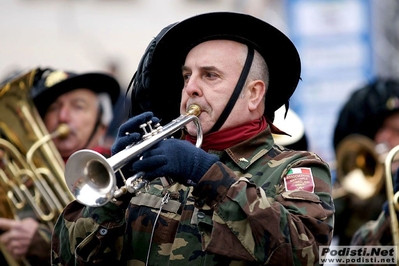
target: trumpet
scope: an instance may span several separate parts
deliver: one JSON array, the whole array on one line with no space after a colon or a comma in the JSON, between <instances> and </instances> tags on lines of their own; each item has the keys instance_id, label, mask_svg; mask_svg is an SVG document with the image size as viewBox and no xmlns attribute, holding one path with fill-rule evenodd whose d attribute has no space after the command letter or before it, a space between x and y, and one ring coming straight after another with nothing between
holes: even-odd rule
<instances>
[{"instance_id":1,"label":"trumpet","mask_svg":"<svg viewBox=\"0 0 399 266\"><path fill-rule=\"evenodd\" d=\"M88 149L80 150L72 154L66 163L65 172L65 176L66 182L70 191L75 197L77 201L87 206L97 207L105 205L108 202L119 197L128 192L134 195L143 187L147 185L149 181L140 178L146 173L140 172L125 180L125 185L120 188L117 187L116 177L115 173L132 160L140 157L145 151L166 138L170 137L179 130L184 128L188 123L193 122L197 130L197 136L196 147L199 148L202 144L203 135L199 117L201 110L198 105L193 104L189 106L187 113L178 117L163 127L158 124L153 127L151 125L151 121L139 126L144 130L144 134L141 140L134 144L129 145L125 149L106 159L104 156L97 152Z\"/></svg>"}]
</instances>

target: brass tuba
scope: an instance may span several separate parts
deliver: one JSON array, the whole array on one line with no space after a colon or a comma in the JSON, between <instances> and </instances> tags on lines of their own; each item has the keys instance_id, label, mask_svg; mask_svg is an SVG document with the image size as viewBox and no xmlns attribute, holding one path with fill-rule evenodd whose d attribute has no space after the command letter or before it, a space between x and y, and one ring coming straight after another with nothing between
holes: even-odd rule
<instances>
[{"instance_id":1,"label":"brass tuba","mask_svg":"<svg viewBox=\"0 0 399 266\"><path fill-rule=\"evenodd\" d=\"M384 184L384 162L388 149L388 148L383 145L378 145L368 138L362 135L354 134L343 139L336 148L336 169L337 179L340 185L340 186L333 189L332 194L334 199L344 196L351 193L357 196L361 199L368 199L380 192Z\"/></svg>"},{"instance_id":2,"label":"brass tuba","mask_svg":"<svg viewBox=\"0 0 399 266\"><path fill-rule=\"evenodd\" d=\"M390 223L393 243L397 248L399 245L399 230L398 226L399 226L397 217L396 212L399 211L399 191L394 194L394 187L392 177L392 166L394 162L399 151L399 144L389 151L386 157L385 164L386 186L387 199L390 216ZM399 262L399 252L396 252L397 259Z\"/></svg>"},{"instance_id":3,"label":"brass tuba","mask_svg":"<svg viewBox=\"0 0 399 266\"><path fill-rule=\"evenodd\" d=\"M9 209L12 213L1 215L18 219L24 217L23 213L28 209L33 211L38 220L47 224L52 227L65 206L74 199L65 183L64 174L65 164L51 139L68 134L69 130L67 126L61 127L54 132L49 134L36 108L30 95L30 91L33 85L35 76L40 69L33 69L2 85L0 89L0 153L0 187L7 192L7 202L0 202L1 205L11 205Z\"/></svg>"}]
</instances>

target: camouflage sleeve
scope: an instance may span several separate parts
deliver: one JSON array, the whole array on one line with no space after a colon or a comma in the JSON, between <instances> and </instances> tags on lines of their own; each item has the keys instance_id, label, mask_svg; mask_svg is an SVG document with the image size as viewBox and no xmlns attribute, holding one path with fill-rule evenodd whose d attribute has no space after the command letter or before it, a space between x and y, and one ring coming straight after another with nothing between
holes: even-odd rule
<instances>
[{"instance_id":1,"label":"camouflage sleeve","mask_svg":"<svg viewBox=\"0 0 399 266\"><path fill-rule=\"evenodd\" d=\"M377 246L382 245L386 245L390 242L392 245L392 240L390 222L390 216L385 213L385 211L382 211L377 220L369 221L360 227L354 234L351 241L351 245L363 246L368 245L375 245Z\"/></svg>"},{"instance_id":2,"label":"camouflage sleeve","mask_svg":"<svg viewBox=\"0 0 399 266\"><path fill-rule=\"evenodd\" d=\"M317 158L312 156L292 163L290 167L311 167L314 179L314 193L303 191L284 191L284 189L272 196L266 194L266 187L274 185L281 188L282 180L289 167L285 167L285 169L273 170L267 182L259 186L245 177L238 178L235 172L222 163L216 163L212 167L199 182L193 193L196 198L196 203L201 212L207 213L208 209L213 210L211 221L206 221L206 215L198 224L203 240L203 248L207 251L231 257L238 260L256 261L263 264L268 263L284 265L296 264L301 265L312 265L318 263L318 245L329 245L332 239L333 219L334 207L331 195L331 178L328 165ZM274 184L269 180L276 180ZM261 170L257 174L262 175Z\"/></svg>"},{"instance_id":3,"label":"camouflage sleeve","mask_svg":"<svg viewBox=\"0 0 399 266\"><path fill-rule=\"evenodd\" d=\"M86 207L76 201L72 201L64 210L58 219L54 228L52 239L52 265L110 265L120 260L122 249L123 234L125 227L124 211L118 206L112 203L108 203L102 207Z\"/></svg>"}]
</instances>

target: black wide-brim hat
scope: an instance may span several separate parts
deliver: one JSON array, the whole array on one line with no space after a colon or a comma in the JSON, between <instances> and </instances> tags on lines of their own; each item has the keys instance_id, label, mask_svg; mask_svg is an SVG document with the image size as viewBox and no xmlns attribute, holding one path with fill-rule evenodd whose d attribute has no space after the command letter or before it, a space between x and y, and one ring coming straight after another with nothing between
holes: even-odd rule
<instances>
[{"instance_id":1,"label":"black wide-brim hat","mask_svg":"<svg viewBox=\"0 0 399 266\"><path fill-rule=\"evenodd\" d=\"M337 120L334 128L333 141L333 146L335 150L343 140L350 135L355 134L359 134L367 137L373 140L378 131L383 125L385 119L395 113L399 112L399 80L395 78L376 77L375 79L354 90L350 95L339 111Z\"/></svg>"},{"instance_id":2,"label":"black wide-brim hat","mask_svg":"<svg viewBox=\"0 0 399 266\"><path fill-rule=\"evenodd\" d=\"M230 12L215 12L197 15L177 23L172 24L162 30L149 45L132 80L132 116L145 111L153 111L155 115L169 122L180 114L181 91L184 84L181 68L189 51L195 46L207 40L226 39L243 43L251 46L263 56L268 66L270 79L268 90L266 96L266 105L265 115L273 122L275 110L287 103L296 88L300 78L301 67L300 58L296 48L289 38L276 28L262 20L246 14Z\"/></svg>"},{"instance_id":3,"label":"black wide-brim hat","mask_svg":"<svg viewBox=\"0 0 399 266\"><path fill-rule=\"evenodd\" d=\"M37 72L35 83L31 91L31 95L40 115L43 117L49 106L61 95L73 90L81 88L89 89L90 90L97 94L102 93L107 93L110 97L110 99L113 107L116 103L120 94L120 86L116 79L105 73L88 73L80 74L59 70L45 69Z\"/></svg>"}]
</instances>

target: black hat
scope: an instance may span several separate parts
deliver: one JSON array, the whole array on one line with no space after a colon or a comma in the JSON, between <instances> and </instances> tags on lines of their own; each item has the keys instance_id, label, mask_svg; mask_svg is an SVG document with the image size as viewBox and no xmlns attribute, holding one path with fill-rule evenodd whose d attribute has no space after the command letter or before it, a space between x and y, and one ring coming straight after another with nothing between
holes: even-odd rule
<instances>
[{"instance_id":1,"label":"black hat","mask_svg":"<svg viewBox=\"0 0 399 266\"><path fill-rule=\"evenodd\" d=\"M109 75L104 73L93 73L77 74L72 72L68 72L60 70L48 69L38 70L35 78L36 80L31 91L31 95L40 115L43 116L50 105L52 103L61 95L70 91L81 88L89 89L96 93L107 93L110 97L113 107L116 103L120 93L120 86L116 79Z\"/></svg>"},{"instance_id":2,"label":"black hat","mask_svg":"<svg viewBox=\"0 0 399 266\"><path fill-rule=\"evenodd\" d=\"M172 24L162 30L149 45L139 64L138 68L132 79L132 110L131 115L136 115L144 111L153 111L156 115L168 122L180 115L180 105L181 91L183 87L183 78L181 72L181 67L189 50L201 42L217 39L229 39L249 45L259 52L264 58L269 69L270 81L266 97L266 107L265 114L272 122L275 110L287 103L299 83L301 67L299 55L293 43L280 31L264 21L249 15L231 12L215 12L197 15L177 23Z\"/></svg>"},{"instance_id":3,"label":"black hat","mask_svg":"<svg viewBox=\"0 0 399 266\"><path fill-rule=\"evenodd\" d=\"M369 138L374 139L376 133L386 118L399 110L399 81L391 78L378 78L368 84L357 89L352 93L339 112L337 121L334 129L333 144L335 149L344 138L352 134L360 134Z\"/></svg>"}]
</instances>

